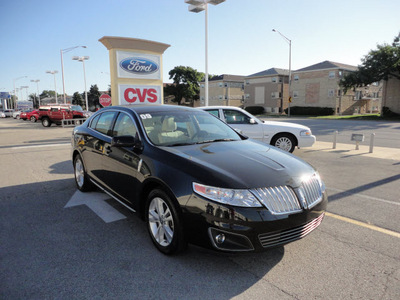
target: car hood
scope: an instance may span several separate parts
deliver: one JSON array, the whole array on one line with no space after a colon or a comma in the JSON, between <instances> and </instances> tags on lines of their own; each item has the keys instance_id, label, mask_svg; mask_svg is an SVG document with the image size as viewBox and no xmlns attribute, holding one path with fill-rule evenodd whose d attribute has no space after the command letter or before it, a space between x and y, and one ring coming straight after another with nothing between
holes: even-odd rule
<instances>
[{"instance_id":1,"label":"car hood","mask_svg":"<svg viewBox=\"0 0 400 300\"><path fill-rule=\"evenodd\" d=\"M269 127L274 126L272 127L287 128L298 129L299 131L304 130L310 130L310 128L306 126L299 124L288 122L270 121L263 121L263 124L265 124L269 126Z\"/></svg>"},{"instance_id":2,"label":"car hood","mask_svg":"<svg viewBox=\"0 0 400 300\"><path fill-rule=\"evenodd\" d=\"M213 186L242 189L267 187L272 186L288 185L293 187L297 187L301 184L301 180L304 176L313 174L315 171L309 164L291 154L258 142L250 140L239 141L218 142L195 145L172 147L161 147L166 151L183 159L187 162L178 167L179 168L190 166L185 172L190 173L192 177L197 178L201 183Z\"/></svg>"}]
</instances>

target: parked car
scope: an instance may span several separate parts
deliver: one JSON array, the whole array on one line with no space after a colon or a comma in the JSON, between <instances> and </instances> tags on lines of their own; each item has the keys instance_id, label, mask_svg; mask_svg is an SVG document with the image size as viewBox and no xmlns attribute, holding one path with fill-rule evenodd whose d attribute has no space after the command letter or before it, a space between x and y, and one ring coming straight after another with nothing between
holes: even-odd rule
<instances>
[{"instance_id":1,"label":"parked car","mask_svg":"<svg viewBox=\"0 0 400 300\"><path fill-rule=\"evenodd\" d=\"M39 119L44 127L49 127L53 123L60 125L62 124L62 120L69 119L85 119L84 112L81 106L77 105L65 105L54 104L50 105L44 105L39 107Z\"/></svg>"},{"instance_id":2,"label":"parked car","mask_svg":"<svg viewBox=\"0 0 400 300\"><path fill-rule=\"evenodd\" d=\"M6 116L4 112L5 111L0 111L0 118L6 118Z\"/></svg>"},{"instance_id":3,"label":"parked car","mask_svg":"<svg viewBox=\"0 0 400 300\"><path fill-rule=\"evenodd\" d=\"M96 186L144 219L150 236L157 249L166 254L177 253L185 249L187 243L227 252L260 251L301 239L321 224L327 204L327 196L324 184L316 170L303 160L269 145L250 139L238 133L221 120L199 109L165 105L108 106L95 113L82 125L74 128L72 135L72 158L77 189L84 192Z\"/></svg>"},{"instance_id":4,"label":"parked car","mask_svg":"<svg viewBox=\"0 0 400 300\"><path fill-rule=\"evenodd\" d=\"M3 118L12 117L13 115L14 110L12 109L6 109L2 111L1 116Z\"/></svg>"},{"instance_id":5,"label":"parked car","mask_svg":"<svg viewBox=\"0 0 400 300\"><path fill-rule=\"evenodd\" d=\"M300 148L305 147L310 147L315 143L316 138L312 133L310 128L302 125L287 122L269 121L262 121L241 108L229 106L209 106L200 108L216 116L234 128L240 131L245 135L249 137L277 147L285 151L293 152L296 146Z\"/></svg>"},{"instance_id":6,"label":"parked car","mask_svg":"<svg viewBox=\"0 0 400 300\"><path fill-rule=\"evenodd\" d=\"M37 122L37 121L39 118L39 110L37 109L33 110L31 110L25 111L20 114L20 119L25 120L30 120L32 122Z\"/></svg>"},{"instance_id":7,"label":"parked car","mask_svg":"<svg viewBox=\"0 0 400 300\"><path fill-rule=\"evenodd\" d=\"M20 113L23 111L19 110L15 110L13 113L13 115L12 115L14 119L20 119Z\"/></svg>"}]
</instances>

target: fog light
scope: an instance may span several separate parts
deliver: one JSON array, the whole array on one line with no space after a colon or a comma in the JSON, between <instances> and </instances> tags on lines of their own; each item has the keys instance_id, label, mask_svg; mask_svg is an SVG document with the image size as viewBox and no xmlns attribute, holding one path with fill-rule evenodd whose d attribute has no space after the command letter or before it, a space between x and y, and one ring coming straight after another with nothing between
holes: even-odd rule
<instances>
[{"instance_id":1,"label":"fog light","mask_svg":"<svg viewBox=\"0 0 400 300\"><path fill-rule=\"evenodd\" d=\"M225 240L225 235L223 234L218 234L215 238L215 239L218 244L222 244Z\"/></svg>"}]
</instances>

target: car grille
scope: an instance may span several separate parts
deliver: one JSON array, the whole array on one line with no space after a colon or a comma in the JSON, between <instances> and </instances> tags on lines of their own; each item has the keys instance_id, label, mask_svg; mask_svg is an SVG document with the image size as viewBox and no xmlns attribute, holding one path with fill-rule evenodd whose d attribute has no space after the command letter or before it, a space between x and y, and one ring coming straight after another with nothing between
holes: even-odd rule
<instances>
[{"instance_id":1,"label":"car grille","mask_svg":"<svg viewBox=\"0 0 400 300\"><path fill-rule=\"evenodd\" d=\"M272 187L253 189L251 191L261 202L270 211L274 214L283 214L300 212L302 210L299 202L294 191L290 187L286 186L280 186L276 187Z\"/></svg>"},{"instance_id":2,"label":"car grille","mask_svg":"<svg viewBox=\"0 0 400 300\"><path fill-rule=\"evenodd\" d=\"M259 240L261 244L264 248L272 247L289 243L302 238L306 236L320 225L324 216L324 213L317 218L307 223L297 227L276 233L267 233L259 235Z\"/></svg>"},{"instance_id":3,"label":"car grille","mask_svg":"<svg viewBox=\"0 0 400 300\"><path fill-rule=\"evenodd\" d=\"M251 191L258 199L271 213L277 215L298 213L304 209L309 209L313 207L321 201L323 197L323 192L322 188L323 184L318 175L316 174L303 181L300 187L293 189L288 186L282 186L251 189Z\"/></svg>"},{"instance_id":4,"label":"car grille","mask_svg":"<svg viewBox=\"0 0 400 300\"><path fill-rule=\"evenodd\" d=\"M301 187L299 191L300 200L306 202L308 208L311 208L321 201L323 196L321 186L321 182L317 175L315 174L307 180L303 182Z\"/></svg>"}]
</instances>

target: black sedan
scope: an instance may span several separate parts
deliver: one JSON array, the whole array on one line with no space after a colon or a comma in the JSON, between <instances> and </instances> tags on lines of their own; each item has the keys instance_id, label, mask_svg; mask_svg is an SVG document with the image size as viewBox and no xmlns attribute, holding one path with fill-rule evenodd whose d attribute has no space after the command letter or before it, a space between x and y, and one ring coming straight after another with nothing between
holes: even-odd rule
<instances>
[{"instance_id":1,"label":"black sedan","mask_svg":"<svg viewBox=\"0 0 400 300\"><path fill-rule=\"evenodd\" d=\"M323 218L327 203L327 196L324 184L316 170L301 159L278 149L245 137L211 114L192 108L163 105L140 106L136 105L104 108L94 114L82 125L74 129L72 139L72 157L77 187L82 191L88 191L96 186L139 215L146 222L151 239L157 248L166 255L180 252L190 243L226 252L260 251L300 239L318 227Z\"/></svg>"}]
</instances>

